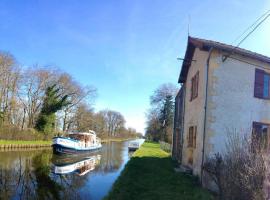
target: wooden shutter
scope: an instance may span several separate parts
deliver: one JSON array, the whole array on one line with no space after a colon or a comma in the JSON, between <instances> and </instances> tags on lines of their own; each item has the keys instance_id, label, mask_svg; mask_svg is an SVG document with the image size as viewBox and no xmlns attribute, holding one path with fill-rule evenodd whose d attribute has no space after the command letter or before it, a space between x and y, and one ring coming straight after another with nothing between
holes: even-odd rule
<instances>
[{"instance_id":1,"label":"wooden shutter","mask_svg":"<svg viewBox=\"0 0 270 200\"><path fill-rule=\"evenodd\" d=\"M192 143L193 137L193 127L189 127L188 141L188 147L192 147L193 143L192 145L193 141Z\"/></svg>"},{"instance_id":2,"label":"wooden shutter","mask_svg":"<svg viewBox=\"0 0 270 200\"><path fill-rule=\"evenodd\" d=\"M262 124L257 122L253 122L253 134L256 138L260 137L260 136L262 133Z\"/></svg>"},{"instance_id":3,"label":"wooden shutter","mask_svg":"<svg viewBox=\"0 0 270 200\"><path fill-rule=\"evenodd\" d=\"M270 75L268 73L269 78L268 79L268 97L266 98L270 99Z\"/></svg>"},{"instance_id":4,"label":"wooden shutter","mask_svg":"<svg viewBox=\"0 0 270 200\"><path fill-rule=\"evenodd\" d=\"M198 95L198 91L199 81L199 70L196 74L196 84L195 97L199 96Z\"/></svg>"},{"instance_id":5,"label":"wooden shutter","mask_svg":"<svg viewBox=\"0 0 270 200\"><path fill-rule=\"evenodd\" d=\"M190 97L190 101L191 101L197 97L198 96L198 92L199 78L199 71L192 77L191 82L191 88Z\"/></svg>"},{"instance_id":6,"label":"wooden shutter","mask_svg":"<svg viewBox=\"0 0 270 200\"><path fill-rule=\"evenodd\" d=\"M267 151L269 152L270 144L270 140L269 142L270 138L270 125L268 125L267 130L267 145L266 143L267 147Z\"/></svg>"},{"instance_id":7,"label":"wooden shutter","mask_svg":"<svg viewBox=\"0 0 270 200\"><path fill-rule=\"evenodd\" d=\"M193 148L196 148L196 139L197 131L197 127L196 125L193 129Z\"/></svg>"},{"instance_id":8,"label":"wooden shutter","mask_svg":"<svg viewBox=\"0 0 270 200\"><path fill-rule=\"evenodd\" d=\"M190 128L189 126L188 141L188 147L195 148L196 148L196 143L197 127L195 126L191 126Z\"/></svg>"},{"instance_id":9,"label":"wooden shutter","mask_svg":"<svg viewBox=\"0 0 270 200\"><path fill-rule=\"evenodd\" d=\"M253 122L252 140L252 149L254 152L258 150L260 150L260 142L262 134L262 124L257 122Z\"/></svg>"},{"instance_id":10,"label":"wooden shutter","mask_svg":"<svg viewBox=\"0 0 270 200\"><path fill-rule=\"evenodd\" d=\"M190 100L191 102L193 98L194 88L194 78L193 76L191 80L191 85L190 96Z\"/></svg>"},{"instance_id":11,"label":"wooden shutter","mask_svg":"<svg viewBox=\"0 0 270 200\"><path fill-rule=\"evenodd\" d=\"M263 98L263 92L264 86L263 88L264 82L264 71L259 69L255 69L255 76L254 91L254 97Z\"/></svg>"}]
</instances>

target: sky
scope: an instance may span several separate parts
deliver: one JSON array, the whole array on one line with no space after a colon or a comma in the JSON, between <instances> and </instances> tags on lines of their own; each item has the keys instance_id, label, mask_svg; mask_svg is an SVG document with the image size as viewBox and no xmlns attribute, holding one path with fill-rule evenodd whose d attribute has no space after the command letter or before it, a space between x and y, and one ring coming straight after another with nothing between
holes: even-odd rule
<instances>
[{"instance_id":1,"label":"sky","mask_svg":"<svg viewBox=\"0 0 270 200\"><path fill-rule=\"evenodd\" d=\"M258 0L228 0L224 1L212 0L197 1L193 0L100 0L77 1L65 0L48 0L44 1L32 0L0 0L0 50L11 52L22 66L31 66L35 64L55 66L60 69L71 74L77 81L84 85L93 85L98 89L98 95L94 107L96 111L108 108L123 113L127 122L127 126L135 128L140 132L144 132L145 126L145 114L149 106L149 97L160 84L167 83L172 83L176 85L181 67L181 62L177 60L177 56L183 59L187 42L188 28L191 36L219 41L230 44L263 13L270 9L270 1ZM270 19L268 19L240 46L270 57Z\"/></svg>"}]
</instances>

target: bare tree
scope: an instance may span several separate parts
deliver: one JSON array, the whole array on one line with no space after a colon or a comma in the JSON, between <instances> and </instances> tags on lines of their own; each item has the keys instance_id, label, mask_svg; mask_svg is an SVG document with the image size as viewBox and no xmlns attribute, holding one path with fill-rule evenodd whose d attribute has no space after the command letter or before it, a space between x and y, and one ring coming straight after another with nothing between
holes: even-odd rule
<instances>
[{"instance_id":1,"label":"bare tree","mask_svg":"<svg viewBox=\"0 0 270 200\"><path fill-rule=\"evenodd\" d=\"M153 95L151 96L150 97L150 102L152 106L159 106L157 105L163 103L167 96L171 96L175 97L178 89L177 88L174 84L168 83L160 85L160 86L155 90Z\"/></svg>"},{"instance_id":2,"label":"bare tree","mask_svg":"<svg viewBox=\"0 0 270 200\"><path fill-rule=\"evenodd\" d=\"M18 91L19 85L18 87L18 82L20 78L20 68L19 68L15 59L11 54L4 52L0 52L0 118L3 123L7 122L8 124L12 124L16 123L16 121L14 117L15 109L16 111L18 105L17 104L16 92Z\"/></svg>"},{"instance_id":3,"label":"bare tree","mask_svg":"<svg viewBox=\"0 0 270 200\"><path fill-rule=\"evenodd\" d=\"M94 130L99 134L102 135L106 135L106 121L104 117L103 112L97 112L99 113L95 113L94 118L95 122L95 126Z\"/></svg>"},{"instance_id":4,"label":"bare tree","mask_svg":"<svg viewBox=\"0 0 270 200\"><path fill-rule=\"evenodd\" d=\"M115 136L119 130L120 129L125 126L125 120L122 114L116 111L108 110L108 109L100 112L104 118L104 119L106 123L106 131L109 137L110 136Z\"/></svg>"},{"instance_id":5,"label":"bare tree","mask_svg":"<svg viewBox=\"0 0 270 200\"><path fill-rule=\"evenodd\" d=\"M64 108L62 113L60 115L62 119L63 123L62 124L62 130L65 131L71 128L72 124L74 123L76 119L74 118L76 113L78 109L78 106L85 101L89 104L91 104L95 98L96 97L97 89L92 86L86 86L84 87L73 79L69 74L65 73L60 73L57 82L59 86L61 89L63 95L68 95L70 104Z\"/></svg>"},{"instance_id":6,"label":"bare tree","mask_svg":"<svg viewBox=\"0 0 270 200\"><path fill-rule=\"evenodd\" d=\"M94 128L94 114L93 109L91 109L88 105L84 104L79 104L76 111L74 119L76 128L79 131L84 131L93 130Z\"/></svg>"},{"instance_id":7,"label":"bare tree","mask_svg":"<svg viewBox=\"0 0 270 200\"><path fill-rule=\"evenodd\" d=\"M18 96L23 106L24 112L23 116L24 120L23 119L24 122L27 117L27 127L31 129L34 125L42 104L46 88L53 82L54 78L54 73L50 70L49 70L36 65L30 68L29 68L23 73L23 77L21 82L22 86L21 90L18 92ZM22 128L24 125L23 123Z\"/></svg>"}]
</instances>

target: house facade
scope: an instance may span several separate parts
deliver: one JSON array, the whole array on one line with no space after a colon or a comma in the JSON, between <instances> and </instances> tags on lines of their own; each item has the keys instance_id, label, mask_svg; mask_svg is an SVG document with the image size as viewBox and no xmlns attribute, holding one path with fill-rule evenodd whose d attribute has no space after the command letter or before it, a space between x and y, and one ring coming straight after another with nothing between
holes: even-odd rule
<instances>
[{"instance_id":1,"label":"house facade","mask_svg":"<svg viewBox=\"0 0 270 200\"><path fill-rule=\"evenodd\" d=\"M228 132L234 131L251 136L255 133L257 138L267 138L268 136L270 121L270 58L250 51L213 41L189 37L187 47L178 82L182 85L175 99L175 111L172 155L182 165L191 168L194 175L198 175L203 181L203 174L202 167L206 159L218 152L221 153L225 150L225 143ZM253 130L256 129L256 134Z\"/></svg>"}]
</instances>

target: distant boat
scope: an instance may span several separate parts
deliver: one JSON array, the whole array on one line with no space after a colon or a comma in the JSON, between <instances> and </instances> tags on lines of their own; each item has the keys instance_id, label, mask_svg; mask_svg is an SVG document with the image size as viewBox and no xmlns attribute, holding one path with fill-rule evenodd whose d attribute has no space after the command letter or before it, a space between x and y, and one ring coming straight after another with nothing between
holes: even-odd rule
<instances>
[{"instance_id":1,"label":"distant boat","mask_svg":"<svg viewBox=\"0 0 270 200\"><path fill-rule=\"evenodd\" d=\"M74 173L80 176L82 176L95 169L95 166L100 163L100 159L101 157L100 155L97 155L93 156L80 159L82 160L77 160L77 161L65 163L59 164L60 163L55 163L53 167L53 172L56 174L65 174Z\"/></svg>"},{"instance_id":2,"label":"distant boat","mask_svg":"<svg viewBox=\"0 0 270 200\"><path fill-rule=\"evenodd\" d=\"M70 154L83 153L100 149L102 147L101 142L101 141L97 136L96 138L96 133L91 130L88 132L69 133L67 137L60 137L62 136L54 137L53 139L53 143L52 145L54 154Z\"/></svg>"},{"instance_id":3,"label":"distant boat","mask_svg":"<svg viewBox=\"0 0 270 200\"><path fill-rule=\"evenodd\" d=\"M139 142L130 142L128 145L128 150L131 151L136 151L139 147L139 145L140 147Z\"/></svg>"}]
</instances>

